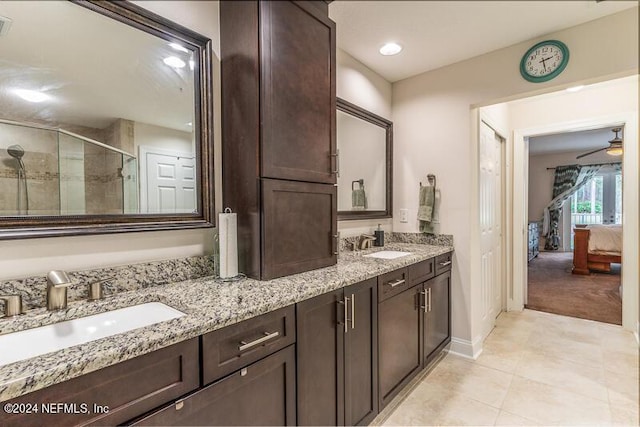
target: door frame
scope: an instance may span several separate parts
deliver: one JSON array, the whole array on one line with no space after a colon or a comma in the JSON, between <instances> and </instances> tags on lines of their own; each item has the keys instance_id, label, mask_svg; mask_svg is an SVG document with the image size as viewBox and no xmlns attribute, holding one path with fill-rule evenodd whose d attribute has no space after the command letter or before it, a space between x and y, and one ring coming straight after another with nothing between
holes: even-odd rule
<instances>
[{"instance_id":1,"label":"door frame","mask_svg":"<svg viewBox=\"0 0 640 427\"><path fill-rule=\"evenodd\" d=\"M139 186L139 194L140 202L139 207L140 213L146 213L148 209L147 196L148 196L147 167L147 154L154 154L176 157L196 158L196 154L192 152L192 153L176 151L168 149L145 145L138 146L139 151L138 164Z\"/></svg>"},{"instance_id":2,"label":"door frame","mask_svg":"<svg viewBox=\"0 0 640 427\"><path fill-rule=\"evenodd\" d=\"M517 129L513 131L513 188L528 189L528 137L571 131L578 131L620 125L625 126L625 152L622 159L623 169L623 241L621 281L622 285L622 328L638 332L638 280L640 276L638 263L639 245L637 237L639 233L639 206L637 202L639 183L638 119L636 113L628 112L590 118L576 121L554 123L525 129ZM513 248L521 248L513 258L512 297L509 303L509 310L522 310L526 301L527 280L526 255L526 235L528 216L528 206L527 191L513 191L511 204L513 221L512 228Z\"/></svg>"}]
</instances>

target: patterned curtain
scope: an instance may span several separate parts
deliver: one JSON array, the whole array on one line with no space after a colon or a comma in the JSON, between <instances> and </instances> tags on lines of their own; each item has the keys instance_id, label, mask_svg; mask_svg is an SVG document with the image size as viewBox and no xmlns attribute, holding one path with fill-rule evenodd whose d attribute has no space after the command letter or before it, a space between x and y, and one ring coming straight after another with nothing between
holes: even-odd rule
<instances>
[{"instance_id":1,"label":"patterned curtain","mask_svg":"<svg viewBox=\"0 0 640 427\"><path fill-rule=\"evenodd\" d=\"M601 169L603 165L590 165L586 166L574 165L556 167L553 191L553 199L547 206L544 211L544 218L543 231L546 237L545 246L545 250L559 250L560 238L558 228L560 213L561 208L565 201L594 177Z\"/></svg>"}]
</instances>

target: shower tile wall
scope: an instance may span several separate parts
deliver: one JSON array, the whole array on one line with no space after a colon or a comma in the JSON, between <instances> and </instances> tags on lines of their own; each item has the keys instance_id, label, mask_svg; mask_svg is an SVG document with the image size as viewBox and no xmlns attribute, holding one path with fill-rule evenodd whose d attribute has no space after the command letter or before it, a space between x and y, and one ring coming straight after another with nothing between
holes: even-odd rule
<instances>
[{"instance_id":1,"label":"shower tile wall","mask_svg":"<svg viewBox=\"0 0 640 427\"><path fill-rule=\"evenodd\" d=\"M25 165L28 184L29 202L29 215L57 215L60 209L59 200L58 152L57 133L50 131L0 123L0 216L18 215L18 195L17 191L18 173L18 162L7 153L7 147L17 144L23 147L25 153L22 159Z\"/></svg>"},{"instance_id":2,"label":"shower tile wall","mask_svg":"<svg viewBox=\"0 0 640 427\"><path fill-rule=\"evenodd\" d=\"M85 176L85 190L86 214L113 214L122 213L123 209L122 180L119 170L122 166L122 155L108 150L99 146L89 144L85 144L84 168Z\"/></svg>"}]
</instances>

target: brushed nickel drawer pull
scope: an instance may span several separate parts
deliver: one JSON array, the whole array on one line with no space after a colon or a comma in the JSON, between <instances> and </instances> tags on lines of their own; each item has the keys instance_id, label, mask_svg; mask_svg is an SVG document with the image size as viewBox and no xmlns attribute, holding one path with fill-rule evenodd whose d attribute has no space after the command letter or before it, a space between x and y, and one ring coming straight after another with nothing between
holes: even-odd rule
<instances>
[{"instance_id":1,"label":"brushed nickel drawer pull","mask_svg":"<svg viewBox=\"0 0 640 427\"><path fill-rule=\"evenodd\" d=\"M180 410L183 408L184 404L184 399L183 401L182 399L175 402L175 410L179 411Z\"/></svg>"},{"instance_id":2,"label":"brushed nickel drawer pull","mask_svg":"<svg viewBox=\"0 0 640 427\"><path fill-rule=\"evenodd\" d=\"M351 297L351 328L354 329L355 329L355 294L352 294Z\"/></svg>"},{"instance_id":3,"label":"brushed nickel drawer pull","mask_svg":"<svg viewBox=\"0 0 640 427\"><path fill-rule=\"evenodd\" d=\"M388 282L387 285L388 285L392 288L394 288L405 283L405 279L399 279L397 280L392 282Z\"/></svg>"},{"instance_id":4,"label":"brushed nickel drawer pull","mask_svg":"<svg viewBox=\"0 0 640 427\"><path fill-rule=\"evenodd\" d=\"M336 175L338 177L340 176L340 172L339 153L339 149L338 151L337 149L335 154L330 154L330 157L335 157L335 163L336 165L335 170L332 170L331 173Z\"/></svg>"},{"instance_id":5,"label":"brushed nickel drawer pull","mask_svg":"<svg viewBox=\"0 0 640 427\"><path fill-rule=\"evenodd\" d=\"M263 343L274 338L279 336L279 331L276 331L272 333L267 332L263 332L264 336L248 343L244 341L240 341L239 350L239 351L243 351Z\"/></svg>"},{"instance_id":6,"label":"brushed nickel drawer pull","mask_svg":"<svg viewBox=\"0 0 640 427\"><path fill-rule=\"evenodd\" d=\"M451 264L453 262L450 260L445 262L440 262L439 265L442 266L446 266Z\"/></svg>"},{"instance_id":7,"label":"brushed nickel drawer pull","mask_svg":"<svg viewBox=\"0 0 640 427\"><path fill-rule=\"evenodd\" d=\"M421 292L420 290L420 298L419 303L420 301L420 309L422 309L425 313L427 312L427 308L426 301L427 300L426 295L426 290L422 290ZM424 299L422 298L424 295ZM424 300L424 304L423 302Z\"/></svg>"},{"instance_id":8,"label":"brushed nickel drawer pull","mask_svg":"<svg viewBox=\"0 0 640 427\"><path fill-rule=\"evenodd\" d=\"M427 298L428 296L428 301L427 305L428 307L428 311L431 312L432 306L432 288L429 288L428 291Z\"/></svg>"}]
</instances>

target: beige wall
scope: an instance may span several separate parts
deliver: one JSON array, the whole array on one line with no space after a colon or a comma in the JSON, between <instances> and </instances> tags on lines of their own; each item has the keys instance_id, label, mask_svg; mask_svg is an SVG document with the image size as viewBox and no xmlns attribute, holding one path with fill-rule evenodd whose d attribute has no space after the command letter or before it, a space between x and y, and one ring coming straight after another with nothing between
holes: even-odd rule
<instances>
[{"instance_id":1,"label":"beige wall","mask_svg":"<svg viewBox=\"0 0 640 427\"><path fill-rule=\"evenodd\" d=\"M470 345L478 339L477 326L471 317L474 311L472 305L479 300L476 261L472 256L472 229L476 230L477 192L473 186L477 184L476 165L472 165L475 147L470 143L476 139L470 111L473 106L486 105L571 86L578 82L593 82L636 73L638 65L638 9L630 10L561 31L416 76L393 84L394 156L394 231L417 231L418 182L429 173L436 173L442 193L441 214L441 233L454 234L455 254L453 277L452 331L454 338ZM567 44L571 52L571 60L563 73L552 81L540 84L529 83L520 76L518 67L521 56L533 43L550 38L559 39ZM398 210L402 208L409 209L410 223L404 224L399 222Z\"/></svg>"}]
</instances>

